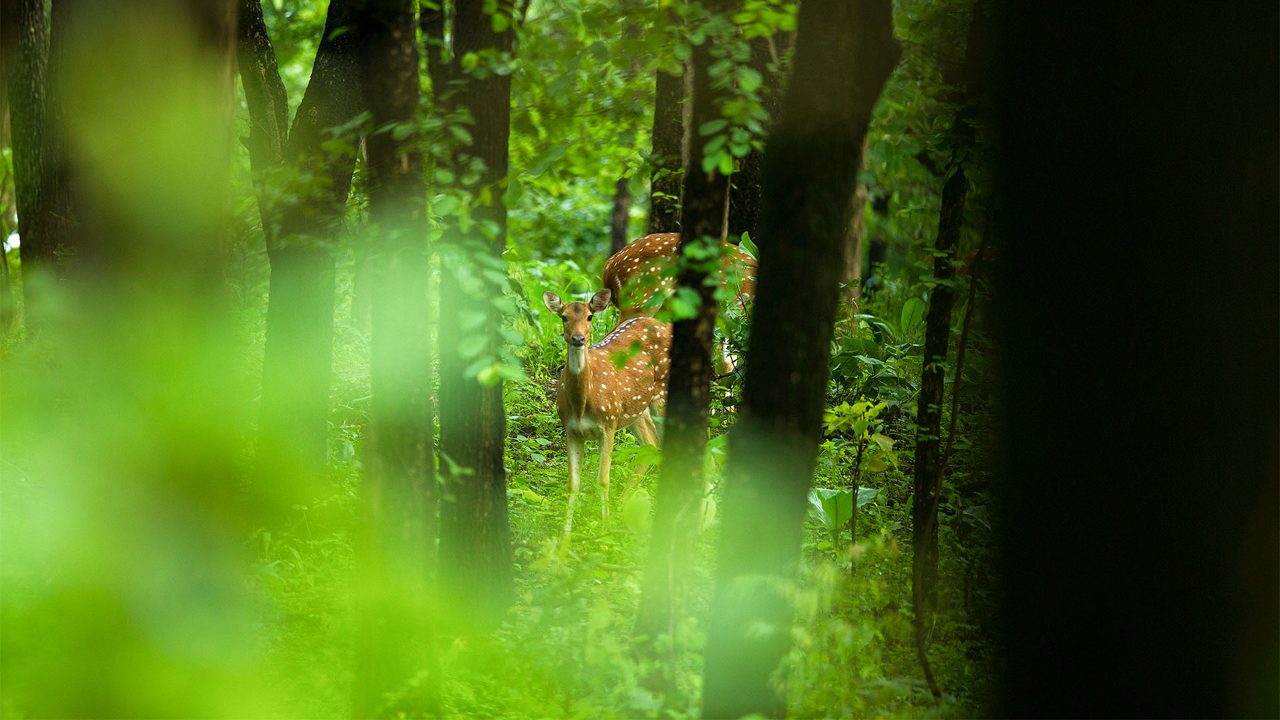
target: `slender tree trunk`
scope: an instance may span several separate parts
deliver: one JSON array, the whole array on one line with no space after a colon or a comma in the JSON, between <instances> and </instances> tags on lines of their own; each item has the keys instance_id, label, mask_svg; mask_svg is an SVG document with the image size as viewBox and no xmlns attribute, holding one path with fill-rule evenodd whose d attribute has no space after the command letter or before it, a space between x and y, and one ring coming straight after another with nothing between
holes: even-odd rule
<instances>
[{"instance_id":1,"label":"slender tree trunk","mask_svg":"<svg viewBox=\"0 0 1280 720\"><path fill-rule=\"evenodd\" d=\"M0 5L0 56L7 85L16 203L20 226L22 268L27 278L31 278L39 268L53 266L55 249L49 236L49 184L52 179L48 171L45 145L48 128L46 122L46 68L48 48L48 36L43 0L13 0ZM33 296L37 283L29 282L24 285L28 328L32 327Z\"/></svg>"},{"instance_id":2,"label":"slender tree trunk","mask_svg":"<svg viewBox=\"0 0 1280 720\"><path fill-rule=\"evenodd\" d=\"M930 292L926 323L922 376L917 411L917 432L913 487L913 610L915 614L915 643L926 681L935 697L941 695L927 657L927 637L933 614L937 609L938 555L938 511L943 479L941 425L954 290L950 281L954 275L953 261L963 225L968 188L968 181L962 159L969 154L973 141L971 98L961 89L953 100L960 108L950 134L953 150L951 174L943 186L937 235L933 252L935 285ZM960 82L973 81L980 48L975 40L981 10L980 3L975 9L969 31L963 66L950 72Z\"/></svg>"},{"instance_id":3,"label":"slender tree trunk","mask_svg":"<svg viewBox=\"0 0 1280 720\"><path fill-rule=\"evenodd\" d=\"M506 284L487 280L482 267L503 267L502 255L506 241L506 208L501 201L507 180L510 103L510 75L491 74L486 77L466 77L452 99L458 107L468 109L473 119L471 154L483 160L486 169L478 183L488 197L473 208L473 217L493 231L490 237L474 229L469 236L460 238L452 258L447 258L441 282L442 304L460 320L441 324L441 448L445 486L441 509L440 569L462 623L479 628L491 626L510 603L514 590L503 453L505 422L501 377L480 379L473 366L478 358L498 359L499 341L497 330L503 319L497 301ZM457 0L453 32L455 56L488 50L511 52L514 39L513 29L495 33L492 20L480 0ZM485 338L481 352L465 354L464 342L478 335ZM511 13L511 3L501 3L498 12ZM475 278L482 278L483 289L474 289Z\"/></svg>"},{"instance_id":4,"label":"slender tree trunk","mask_svg":"<svg viewBox=\"0 0 1280 720\"><path fill-rule=\"evenodd\" d=\"M452 60L452 50L446 31L449 25L446 0L423 0L419 13L419 21L427 70L430 79L432 99L438 104L442 102L452 80L455 66ZM442 109L437 106L437 113Z\"/></svg>"},{"instance_id":5,"label":"slender tree trunk","mask_svg":"<svg viewBox=\"0 0 1280 720\"><path fill-rule=\"evenodd\" d=\"M861 294L861 283L863 272L862 261L865 231L864 212L867 201L867 190L865 185L859 181L851 200L852 214L845 245L844 272L843 280L845 284L844 293L847 304L854 315L858 312ZM865 158L865 143L864 141L863 153Z\"/></svg>"},{"instance_id":6,"label":"slender tree trunk","mask_svg":"<svg viewBox=\"0 0 1280 720\"><path fill-rule=\"evenodd\" d=\"M54 121L63 117L58 102L55 71L63 65L64 33L76 4L67 0L54 10L58 38L51 51L50 44L54 32L48 27L42 0L11 0L0 5L0 48L9 101L16 199L20 226L22 268L24 274L25 322L29 331L39 326L41 309L38 275L42 270L65 276L67 259L74 251L72 218L73 214L65 182L70 173L65 158L61 125ZM51 60L50 53L57 53L57 61Z\"/></svg>"},{"instance_id":7,"label":"slender tree trunk","mask_svg":"<svg viewBox=\"0 0 1280 720\"><path fill-rule=\"evenodd\" d=\"M285 462L275 471L295 471L314 483L325 475L328 403L331 371L335 272L333 248L339 225L345 213L358 139L348 134L340 147L328 141L326 130L349 123L365 108L357 73L353 33L337 31L349 27L354 17L350 0L332 0L308 87L284 148L284 158L299 179L298 186L283 193L285 201L263 213L272 227L266 230L271 271L260 415L260 465L268 461ZM278 96L269 94L273 101L263 107L252 124L268 127L279 120ZM259 54L271 48L254 45L256 64L242 67L242 79L248 71L247 85L255 83L254 74L270 66ZM271 201L260 196L260 205Z\"/></svg>"},{"instance_id":8,"label":"slender tree trunk","mask_svg":"<svg viewBox=\"0 0 1280 720\"><path fill-rule=\"evenodd\" d=\"M249 136L242 141L248 150L263 229L269 244L274 243L279 227L278 209L268 201L270 174L283 166L288 129L288 107L286 90L280 75L274 50L265 25L260 0L238 0L237 53L238 65L249 113Z\"/></svg>"},{"instance_id":9,"label":"slender tree trunk","mask_svg":"<svg viewBox=\"0 0 1280 720\"><path fill-rule=\"evenodd\" d=\"M389 130L372 133L367 140L368 178L371 222L369 266L372 296L371 372L373 397L367 451L368 544L365 556L364 600L355 704L357 717L380 715L393 710L414 712L413 697L384 708L384 694L407 685L418 669L414 653L430 646L425 637L427 579L435 535L433 507L435 486L431 395L433 383L427 321L429 264L426 243L425 184L417 131L402 135ZM417 115L419 92L419 62L413 0L365 0L359 26L363 88L373 127L410 127ZM437 687L438 678L431 677L427 687Z\"/></svg>"},{"instance_id":10,"label":"slender tree trunk","mask_svg":"<svg viewBox=\"0 0 1280 720\"><path fill-rule=\"evenodd\" d=\"M703 717L735 717L756 712L773 718L785 714L784 698L774 690L770 678L789 645L791 610L788 590L799 558L802 521L816 459L828 373L829 346L838 302L845 234L861 156L861 145L875 102L899 55L892 33L892 9L888 0L806 0L800 8L794 72L766 150L758 283L741 416L732 436L716 582L708 633L703 708Z\"/></svg>"},{"instance_id":11,"label":"slender tree trunk","mask_svg":"<svg viewBox=\"0 0 1280 720\"><path fill-rule=\"evenodd\" d=\"M678 223L687 130L685 121L686 71L676 75L661 71L657 71L652 139L650 190L650 211L648 225L648 234L676 231Z\"/></svg>"},{"instance_id":12,"label":"slender tree trunk","mask_svg":"<svg viewBox=\"0 0 1280 720\"><path fill-rule=\"evenodd\" d=\"M719 272L718 251L720 246L728 178L716 172L702 172L702 142L692 149L690 169L686 176L681 217L680 256L713 258L710 263L684 263L678 277L678 285L696 292L700 300L695 317L676 321L673 328L662 462L644 590L636 625L636 633L652 642L661 634L672 635L685 592L683 584L698 534L700 501L705 491L702 471L707 432L711 381L714 374L711 357L717 305L714 296L718 283L708 283L708 264L714 272ZM693 86L693 126L697 127L721 116L710 78L711 39L695 47L692 58ZM710 13L726 13L731 5L727 0L705 4Z\"/></svg>"},{"instance_id":13,"label":"slender tree trunk","mask_svg":"<svg viewBox=\"0 0 1280 720\"><path fill-rule=\"evenodd\" d=\"M880 282L877 278L877 273L882 271L887 258L887 245L883 234L879 233L872 236L868 244L866 268L860 281L861 288L860 297L870 298L875 292ZM871 197L871 206L874 216L883 219L888 217L890 197L883 193L877 193Z\"/></svg>"},{"instance_id":14,"label":"slender tree trunk","mask_svg":"<svg viewBox=\"0 0 1280 720\"><path fill-rule=\"evenodd\" d=\"M739 167L732 177L728 203L727 240L737 243L745 231L754 241L759 242L758 231L759 217L762 193L763 150L753 150L739 161ZM764 124L766 133L770 123L776 118L785 80L785 74L780 68L774 73L770 68L779 66L778 49L773 37L761 37L750 40L750 66L764 78L760 94L760 100L768 118Z\"/></svg>"},{"instance_id":15,"label":"slender tree trunk","mask_svg":"<svg viewBox=\"0 0 1280 720\"><path fill-rule=\"evenodd\" d=\"M630 211L632 200L629 184L629 178L620 176L616 182L614 198L610 219L611 235L610 256L624 248L629 239L629 229Z\"/></svg>"},{"instance_id":16,"label":"slender tree trunk","mask_svg":"<svg viewBox=\"0 0 1280 720\"><path fill-rule=\"evenodd\" d=\"M934 278L939 282L931 289L926 322L923 371L918 402L916 451L914 472L913 533L913 606L916 616L915 634L918 654L931 690L935 696L941 695L927 660L925 641L931 616L937 607L936 588L938 576L938 509L942 477L940 432L951 315L954 292L949 283L954 274L951 264L962 226L968 181L962 167L958 166L943 188L937 238L935 244Z\"/></svg>"}]
</instances>

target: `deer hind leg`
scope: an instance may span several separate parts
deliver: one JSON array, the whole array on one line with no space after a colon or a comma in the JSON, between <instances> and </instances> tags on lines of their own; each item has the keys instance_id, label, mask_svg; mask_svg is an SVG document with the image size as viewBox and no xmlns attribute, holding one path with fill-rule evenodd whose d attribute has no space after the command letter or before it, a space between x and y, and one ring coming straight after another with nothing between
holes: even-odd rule
<instances>
[{"instance_id":1,"label":"deer hind leg","mask_svg":"<svg viewBox=\"0 0 1280 720\"><path fill-rule=\"evenodd\" d=\"M632 428L640 438L643 444L659 447L659 440L656 427L647 408L641 415L637 417ZM623 498L629 497L649 468L648 464L642 463L636 467L623 493Z\"/></svg>"},{"instance_id":2,"label":"deer hind leg","mask_svg":"<svg viewBox=\"0 0 1280 720\"><path fill-rule=\"evenodd\" d=\"M567 439L569 462L569 496L567 513L564 528L564 535L568 536L571 532L575 504L580 488L580 477L582 460L584 452L584 439L569 433Z\"/></svg>"},{"instance_id":3,"label":"deer hind leg","mask_svg":"<svg viewBox=\"0 0 1280 720\"><path fill-rule=\"evenodd\" d=\"M602 433L600 451L599 475L598 479L601 486L602 496L601 502L602 508L602 522L607 524L609 513L609 491L611 456L613 447L615 430L604 429Z\"/></svg>"}]
</instances>

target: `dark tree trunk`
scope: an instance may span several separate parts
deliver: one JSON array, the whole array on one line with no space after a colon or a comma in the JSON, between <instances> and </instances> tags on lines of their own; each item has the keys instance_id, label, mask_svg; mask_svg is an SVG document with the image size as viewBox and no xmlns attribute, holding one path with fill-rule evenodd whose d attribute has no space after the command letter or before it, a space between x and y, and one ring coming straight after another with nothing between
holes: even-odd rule
<instances>
[{"instance_id":1,"label":"dark tree trunk","mask_svg":"<svg viewBox=\"0 0 1280 720\"><path fill-rule=\"evenodd\" d=\"M731 440L717 575L708 632L703 717L735 717L756 712L773 718L785 714L784 700L772 687L770 677L788 648L791 608L786 591L798 562L806 498L815 466L828 374L829 347L838 300L845 238L865 134L875 102L899 54L892 32L891 5L888 1L807 0L800 8L794 71L766 150L759 269L742 410Z\"/></svg>"},{"instance_id":2,"label":"dark tree trunk","mask_svg":"<svg viewBox=\"0 0 1280 720\"><path fill-rule=\"evenodd\" d=\"M700 523L699 504L705 491L702 471L708 425L710 386L714 374L711 357L717 307L714 295L719 284L707 282L709 265L717 273L720 265L715 259L708 263L683 265L677 279L679 286L691 289L701 298L695 317L676 321L673 328L662 462L656 501L654 524L644 589L636 624L636 634L652 642L661 634L673 635L678 607L683 605L684 589L680 581L688 575L689 560L695 546ZM680 256L691 246L704 248L716 259L721 239L728 178L716 172L702 172L702 142L691 149L690 171L686 174L681 212ZM710 40L694 47L692 59L693 87L692 123L695 128L720 116L709 73L712 60ZM727 0L706 4L711 13L725 13L731 5Z\"/></svg>"},{"instance_id":3,"label":"dark tree trunk","mask_svg":"<svg viewBox=\"0 0 1280 720\"><path fill-rule=\"evenodd\" d=\"M279 226L279 218L274 213L277 209L267 201L271 172L279 169L283 163L288 130L288 107L286 90L280 75L274 50L265 25L260 0L239 0L237 31L237 59L250 119L249 136L242 141L248 150L259 202L259 211L265 235L269 244L274 244Z\"/></svg>"},{"instance_id":4,"label":"dark tree trunk","mask_svg":"<svg viewBox=\"0 0 1280 720\"><path fill-rule=\"evenodd\" d=\"M731 242L737 243L745 231L754 241L759 243L758 228L762 189L763 150L754 150L740 160L738 169L732 177L728 203L727 238ZM749 66L759 72L764 80L761 90L760 101L769 118L765 123L766 133L769 124L776 117L786 75L779 68L777 72L770 72L771 65L777 68L777 46L770 37L760 37L750 40L751 61Z\"/></svg>"},{"instance_id":5,"label":"dark tree trunk","mask_svg":"<svg viewBox=\"0 0 1280 720\"><path fill-rule=\"evenodd\" d=\"M629 184L629 178L621 177L616 181L614 199L610 219L611 236L610 255L614 254L623 249L629 240L629 230L630 211L632 200Z\"/></svg>"},{"instance_id":6,"label":"dark tree trunk","mask_svg":"<svg viewBox=\"0 0 1280 720\"><path fill-rule=\"evenodd\" d=\"M460 81L452 102L469 110L474 121L470 154L483 160L486 168L478 185L488 190L489 203L475 206L472 217L497 229L491 238L473 230L470 236L460 238L453 257L447 258L441 282L441 294L445 312L453 312L460 322L440 323L441 367L441 448L445 486L441 509L440 569L462 623L479 629L496 623L514 595L512 562L503 458L505 419L501 378L483 384L471 367L479 356L497 358L500 340L496 329L503 320L495 302L506 284L485 280L484 266L501 266L506 240L506 209L501 200L507 179L510 102L510 76L492 74L483 78L471 76ZM456 57L485 50L512 51L514 31L496 32L481 0L459 0L455 6L453 38ZM464 341L478 334L485 338L482 352L463 356ZM469 287L474 278L481 278L485 288L476 290ZM501 3L498 12L511 12L511 3Z\"/></svg>"},{"instance_id":7,"label":"dark tree trunk","mask_svg":"<svg viewBox=\"0 0 1280 720\"><path fill-rule=\"evenodd\" d=\"M446 0L423 0L420 7L419 22L422 37L428 75L430 79L432 99L438 104L442 102L450 86L455 66L452 60L452 49L447 38L448 18ZM438 105L437 113L442 109Z\"/></svg>"},{"instance_id":8,"label":"dark tree trunk","mask_svg":"<svg viewBox=\"0 0 1280 720\"><path fill-rule=\"evenodd\" d=\"M1280 483L1280 386L1277 382L1280 268L1280 12L1275 2L1063 5L1001 0L991 13L997 55L991 64L1000 144L998 238L1000 257L993 317L1001 350L1003 451L997 531L1001 544L1006 705L991 713L1008 716L1279 717L1277 639L1280 635Z\"/></svg>"},{"instance_id":9,"label":"dark tree trunk","mask_svg":"<svg viewBox=\"0 0 1280 720\"><path fill-rule=\"evenodd\" d=\"M686 86L685 73L674 75L661 71L657 71L652 139L650 190L650 210L647 234L676 231L678 223L686 140L685 105Z\"/></svg>"},{"instance_id":10,"label":"dark tree trunk","mask_svg":"<svg viewBox=\"0 0 1280 720\"><path fill-rule=\"evenodd\" d=\"M45 122L46 106L46 71L48 39L43 0L13 0L0 5L0 50L7 86L16 203L20 226L22 268L29 279L40 268L52 267L55 247L49 237L49 201L51 176L48 172L45 146L47 133L51 131ZM35 304L32 295L37 283L27 282L25 287L28 327L32 326L30 311Z\"/></svg>"},{"instance_id":11,"label":"dark tree trunk","mask_svg":"<svg viewBox=\"0 0 1280 720\"><path fill-rule=\"evenodd\" d=\"M54 11L59 38L50 49L52 32L47 26L43 2L39 0L13 0L0 6L0 49L8 93L17 209L20 223L21 254L24 277L25 319L28 331L38 327L41 308L36 274L42 270L65 275L65 260L73 253L72 212L65 182L69 174L63 149L62 126L54 122L63 115L55 102L60 95L50 82L51 70L61 66L65 40L60 37L65 33L75 3L65 1ZM50 57L56 51L59 59L54 63Z\"/></svg>"},{"instance_id":12,"label":"dark tree trunk","mask_svg":"<svg viewBox=\"0 0 1280 720\"><path fill-rule=\"evenodd\" d=\"M916 446L914 472L912 605L915 615L915 642L927 683L935 696L941 695L927 660L925 642L931 615L937 609L938 551L938 511L943 473L941 462L941 420L954 291L949 282L955 273L951 264L963 223L968 181L962 166L958 165L943 187L938 230L934 248L934 278L939 282L931 289L926 320L923 369L918 401Z\"/></svg>"},{"instance_id":13,"label":"dark tree trunk","mask_svg":"<svg viewBox=\"0 0 1280 720\"><path fill-rule=\"evenodd\" d=\"M943 480L941 425L954 290L951 281L954 276L953 261L962 231L969 183L962 159L971 155L974 138L972 86L978 81L976 69L982 50L979 38L982 28L982 8L979 2L975 7L969 30L963 66L947 71L954 83L961 86L951 99L959 108L950 135L952 153L950 175L943 186L937 234L933 251L935 284L930 293L926 322L922 377L917 409L917 428L913 486L913 611L915 615L915 645L926 681L935 697L941 695L927 657L926 640L932 614L937 610L938 556L938 512Z\"/></svg>"},{"instance_id":14,"label":"dark tree trunk","mask_svg":"<svg viewBox=\"0 0 1280 720\"><path fill-rule=\"evenodd\" d=\"M328 129L348 123L365 108L358 78L353 33L337 31L350 25L354 17L350 0L332 1L308 87L297 113L283 155L301 181L284 196L289 199L263 213L273 225L266 232L271 269L260 417L260 465L266 457L289 463L313 483L323 479L325 471L328 404L331 370L335 272L333 250L336 232L344 215L355 159L356 137L346 136L344 146L336 150L325 134ZM262 108L253 124L269 126L279 119L276 97ZM270 64L260 60L241 70L252 78Z\"/></svg>"},{"instance_id":15,"label":"dark tree trunk","mask_svg":"<svg viewBox=\"0 0 1280 720\"><path fill-rule=\"evenodd\" d=\"M877 273L882 271L887 258L887 244L882 233L878 233L869 239L867 251L867 263L860 282L861 288L861 295L870 298L876 290L879 284ZM878 218L888 218L890 197L882 192L872 195L871 199L872 213Z\"/></svg>"},{"instance_id":16,"label":"dark tree trunk","mask_svg":"<svg viewBox=\"0 0 1280 720\"><path fill-rule=\"evenodd\" d=\"M355 704L357 717L380 715L394 710L415 711L414 698L403 698L392 707L383 706L385 694L409 684L418 667L414 654L430 647L423 633L428 608L425 583L435 539L434 512L435 489L431 391L433 384L427 320L429 264L426 243L425 184L417 131L403 137L391 131L371 133L366 143L371 227L369 263L372 297L371 373L373 393L367 451L368 538L364 566L364 610L360 631ZM419 62L412 0L366 0L358 27L365 101L371 112L373 127L407 126L416 120L419 94ZM438 678L430 677L426 687L438 687Z\"/></svg>"},{"instance_id":17,"label":"dark tree trunk","mask_svg":"<svg viewBox=\"0 0 1280 720\"><path fill-rule=\"evenodd\" d=\"M857 314L861 295L861 283L863 272L862 259L864 248L865 225L864 214L867 198L867 187L861 182L857 185L852 200L852 215L845 244L844 273L843 280L845 284L844 293L847 303L852 313ZM865 143L862 151L865 158Z\"/></svg>"}]
</instances>

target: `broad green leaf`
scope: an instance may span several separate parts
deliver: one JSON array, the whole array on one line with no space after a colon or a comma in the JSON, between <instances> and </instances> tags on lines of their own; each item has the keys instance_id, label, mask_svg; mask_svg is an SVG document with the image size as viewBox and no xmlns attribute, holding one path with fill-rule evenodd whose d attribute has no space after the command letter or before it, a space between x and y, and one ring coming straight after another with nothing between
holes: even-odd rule
<instances>
[{"instance_id":1,"label":"broad green leaf","mask_svg":"<svg viewBox=\"0 0 1280 720\"><path fill-rule=\"evenodd\" d=\"M911 297L904 304L901 312L900 323L900 329L903 334L910 334L912 330L922 322L925 312L926 307L924 301L917 297Z\"/></svg>"}]
</instances>

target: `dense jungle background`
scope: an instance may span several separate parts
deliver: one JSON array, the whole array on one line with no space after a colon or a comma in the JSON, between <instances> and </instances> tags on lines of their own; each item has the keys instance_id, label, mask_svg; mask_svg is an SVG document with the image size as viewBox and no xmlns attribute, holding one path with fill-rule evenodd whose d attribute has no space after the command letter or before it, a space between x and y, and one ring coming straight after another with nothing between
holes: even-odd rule
<instances>
[{"instance_id":1,"label":"dense jungle background","mask_svg":"<svg viewBox=\"0 0 1280 720\"><path fill-rule=\"evenodd\" d=\"M741 717L970 717L996 715L1275 716L1280 696L1277 320L1277 15L1268 5L1086 8L1084 16L987 0L451 0L5 0L1 20L6 120L0 183L0 715L7 717ZM651 233L678 233L676 250L656 262L648 313L674 325L658 448L618 432L608 496L595 481L601 443L589 442L570 533L569 446L557 411L568 326L544 296L583 303L604 287L605 260ZM620 324L620 310L594 309L589 345ZM619 368L644 352L636 345L609 356Z\"/></svg>"}]
</instances>

